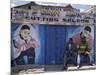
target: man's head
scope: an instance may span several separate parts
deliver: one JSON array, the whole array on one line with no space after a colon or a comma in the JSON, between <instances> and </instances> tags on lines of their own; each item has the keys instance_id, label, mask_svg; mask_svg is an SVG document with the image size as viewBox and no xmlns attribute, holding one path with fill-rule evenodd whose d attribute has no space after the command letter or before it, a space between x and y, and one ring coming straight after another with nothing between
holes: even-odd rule
<instances>
[{"instance_id":1,"label":"man's head","mask_svg":"<svg viewBox=\"0 0 100 75\"><path fill-rule=\"evenodd\" d=\"M85 38L89 37L89 36L91 32L91 28L88 26L86 26L83 31L82 31L80 35L82 36L80 37L87 37Z\"/></svg>"},{"instance_id":2,"label":"man's head","mask_svg":"<svg viewBox=\"0 0 100 75\"><path fill-rule=\"evenodd\" d=\"M25 40L27 40L30 34L30 27L26 25L23 25L21 28L20 33L21 37Z\"/></svg>"},{"instance_id":3,"label":"man's head","mask_svg":"<svg viewBox=\"0 0 100 75\"><path fill-rule=\"evenodd\" d=\"M69 43L73 43L73 39L71 38L69 38Z\"/></svg>"},{"instance_id":4,"label":"man's head","mask_svg":"<svg viewBox=\"0 0 100 75\"><path fill-rule=\"evenodd\" d=\"M81 43L85 44L86 42L86 37L82 37L84 38L81 38Z\"/></svg>"}]
</instances>

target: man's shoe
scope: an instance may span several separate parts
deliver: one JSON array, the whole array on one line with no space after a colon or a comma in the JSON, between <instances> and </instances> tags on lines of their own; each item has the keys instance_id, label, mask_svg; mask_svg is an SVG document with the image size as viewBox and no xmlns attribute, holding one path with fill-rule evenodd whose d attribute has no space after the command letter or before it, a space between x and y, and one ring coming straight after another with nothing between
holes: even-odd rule
<instances>
[{"instance_id":1,"label":"man's shoe","mask_svg":"<svg viewBox=\"0 0 100 75\"><path fill-rule=\"evenodd\" d=\"M77 69L80 69L81 65L79 65L78 64Z\"/></svg>"},{"instance_id":2,"label":"man's shoe","mask_svg":"<svg viewBox=\"0 0 100 75\"><path fill-rule=\"evenodd\" d=\"M91 66L95 66L95 64L88 64Z\"/></svg>"},{"instance_id":3,"label":"man's shoe","mask_svg":"<svg viewBox=\"0 0 100 75\"><path fill-rule=\"evenodd\" d=\"M67 67L65 67L62 69L63 71L67 70Z\"/></svg>"}]
</instances>

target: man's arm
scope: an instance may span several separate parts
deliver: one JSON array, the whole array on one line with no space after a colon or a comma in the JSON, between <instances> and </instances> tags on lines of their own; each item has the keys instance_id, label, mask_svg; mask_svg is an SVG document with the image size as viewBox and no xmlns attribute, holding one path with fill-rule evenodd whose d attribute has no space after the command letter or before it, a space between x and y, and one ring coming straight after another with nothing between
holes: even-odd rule
<instances>
[{"instance_id":1,"label":"man's arm","mask_svg":"<svg viewBox=\"0 0 100 75\"><path fill-rule=\"evenodd\" d=\"M21 48L21 44L18 42L14 40L13 39L13 43L14 47L20 49Z\"/></svg>"},{"instance_id":2,"label":"man's arm","mask_svg":"<svg viewBox=\"0 0 100 75\"><path fill-rule=\"evenodd\" d=\"M20 51L25 51L26 49L26 45L24 44L25 43L21 44L17 41L13 40L13 44L15 48L16 48Z\"/></svg>"},{"instance_id":3,"label":"man's arm","mask_svg":"<svg viewBox=\"0 0 100 75\"><path fill-rule=\"evenodd\" d=\"M27 48L35 48L39 47L38 41L37 41L34 39L30 39L30 40L27 44Z\"/></svg>"}]
</instances>

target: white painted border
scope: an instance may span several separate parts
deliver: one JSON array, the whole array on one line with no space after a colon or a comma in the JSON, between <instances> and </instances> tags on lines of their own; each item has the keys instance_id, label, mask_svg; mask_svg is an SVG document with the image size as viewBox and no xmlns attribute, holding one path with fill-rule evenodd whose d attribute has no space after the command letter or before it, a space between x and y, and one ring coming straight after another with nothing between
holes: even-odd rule
<instances>
[{"instance_id":1,"label":"white painted border","mask_svg":"<svg viewBox=\"0 0 100 75\"><path fill-rule=\"evenodd\" d=\"M0 75L11 75L9 74L10 72L10 32L11 34L10 29L10 0L1 0L0 3ZM37 1L41 1L56 2L63 3L67 2L65 3L78 4L88 4L95 5L96 3L97 7L97 25L96 23L97 27L97 41L98 39L97 44L97 70L85 71L80 71L66 72L62 72L48 73L38 74L41 75L52 75L50 74L55 75L67 75L65 74L70 75L81 75L79 74L84 75L99 75L98 72L99 74L100 58L99 60L100 56L100 50L99 45L100 47L100 41L99 43L100 39L100 32L99 34L100 30L99 32L100 28L100 21L99 23L100 19L100 4L99 0L36 0ZM34 0L30 0L33 1L34 1ZM37 73L36 75L38 75Z\"/></svg>"}]
</instances>

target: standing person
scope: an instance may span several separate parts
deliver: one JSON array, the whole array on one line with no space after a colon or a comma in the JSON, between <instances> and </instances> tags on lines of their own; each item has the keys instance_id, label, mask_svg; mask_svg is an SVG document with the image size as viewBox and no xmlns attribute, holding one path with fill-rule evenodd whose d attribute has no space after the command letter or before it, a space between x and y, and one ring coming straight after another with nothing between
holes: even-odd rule
<instances>
[{"instance_id":1,"label":"standing person","mask_svg":"<svg viewBox=\"0 0 100 75\"><path fill-rule=\"evenodd\" d=\"M27 25L22 25L21 30L20 28L19 34L15 36L13 40L13 44L11 45L13 45L12 54L12 59L11 63L17 62L16 63L17 65L21 65L25 64L24 57L25 56L27 56L28 64L34 64L35 62L35 48L39 47L38 46L38 42L34 39L32 37L30 34L30 27Z\"/></svg>"},{"instance_id":2,"label":"standing person","mask_svg":"<svg viewBox=\"0 0 100 75\"><path fill-rule=\"evenodd\" d=\"M74 43L72 38L69 38L69 41L65 44L64 57L64 65L63 70L66 70L68 67L68 63L72 61L72 59L73 57L75 62L76 60L77 62L77 49L75 44ZM77 64L74 62L74 66L75 65Z\"/></svg>"}]
</instances>

